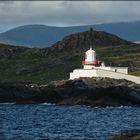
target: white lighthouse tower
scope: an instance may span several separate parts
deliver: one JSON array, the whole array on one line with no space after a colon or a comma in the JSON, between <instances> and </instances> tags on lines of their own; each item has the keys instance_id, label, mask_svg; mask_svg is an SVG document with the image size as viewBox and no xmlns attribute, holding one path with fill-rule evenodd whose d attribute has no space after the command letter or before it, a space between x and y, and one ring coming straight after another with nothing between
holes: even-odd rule
<instances>
[{"instance_id":1,"label":"white lighthouse tower","mask_svg":"<svg viewBox=\"0 0 140 140\"><path fill-rule=\"evenodd\" d=\"M82 62L83 66L84 69L91 68L98 66L99 66L101 65L101 61L97 60L96 57L96 53L92 48L91 46L90 49L85 52L85 55Z\"/></svg>"},{"instance_id":2,"label":"white lighthouse tower","mask_svg":"<svg viewBox=\"0 0 140 140\"><path fill-rule=\"evenodd\" d=\"M91 46L90 49L86 51L85 55L85 59L83 63L87 65L89 64L92 65L96 65L96 52L93 50L92 50Z\"/></svg>"}]
</instances>

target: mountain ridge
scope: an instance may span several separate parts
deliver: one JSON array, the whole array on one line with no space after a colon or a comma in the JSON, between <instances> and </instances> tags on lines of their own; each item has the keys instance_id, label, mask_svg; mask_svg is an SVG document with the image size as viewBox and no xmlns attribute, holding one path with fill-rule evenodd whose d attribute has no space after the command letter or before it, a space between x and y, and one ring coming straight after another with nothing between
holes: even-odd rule
<instances>
[{"instance_id":1,"label":"mountain ridge","mask_svg":"<svg viewBox=\"0 0 140 140\"><path fill-rule=\"evenodd\" d=\"M138 30L140 27L140 21L136 21L138 22L131 22L113 23L94 25L73 26L69 27L59 27L43 25L38 24L32 25L27 25L18 27L11 30L9 30L6 32L0 33L0 42L14 45L26 46L31 47L37 47L44 48L49 47L58 41L62 40L65 36L79 32L82 32L88 30L89 28L93 28L99 31L103 31L108 32L112 34L114 34L126 40L131 41L136 41L140 40L139 35L140 37L140 31Z\"/></svg>"},{"instance_id":2,"label":"mountain ridge","mask_svg":"<svg viewBox=\"0 0 140 140\"><path fill-rule=\"evenodd\" d=\"M90 45L95 47L96 46L100 47L100 46L104 47L109 46L125 45L129 45L132 44L131 42L124 40L115 35L108 33L105 32L92 30L93 31L86 31L69 35L64 37L62 40L57 42L51 46L47 48L30 48L22 46L17 46L2 44L0 44L1 45L0 49L1 53L0 54L0 58L14 58L14 55L15 57L17 53L22 53L22 52L31 50L33 52L36 50L40 50L38 51L44 50L46 54L50 53L54 53L53 52L57 53L72 52L76 52L80 53L84 51L86 51L86 49L89 49ZM9 55L6 56L6 54L7 54ZM91 41L92 43L92 44L90 43ZM4 54L5 53L5 56Z\"/></svg>"}]
</instances>

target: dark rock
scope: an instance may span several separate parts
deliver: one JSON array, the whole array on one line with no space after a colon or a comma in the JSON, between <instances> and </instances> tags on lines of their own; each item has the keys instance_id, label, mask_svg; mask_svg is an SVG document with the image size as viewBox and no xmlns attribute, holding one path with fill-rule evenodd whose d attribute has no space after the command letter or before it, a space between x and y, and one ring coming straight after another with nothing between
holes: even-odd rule
<instances>
[{"instance_id":1,"label":"dark rock","mask_svg":"<svg viewBox=\"0 0 140 140\"><path fill-rule=\"evenodd\" d=\"M32 83L33 84L25 83L0 83L0 102L7 102L28 103L37 103L44 102L60 104L66 104L73 105L77 104L81 105L96 106L104 107L107 106L140 106L140 85L137 85L131 82L124 80L118 80L106 78L102 78L98 79L94 78L82 78L74 80L69 80L57 81L51 82L45 85L39 85Z\"/></svg>"},{"instance_id":2,"label":"dark rock","mask_svg":"<svg viewBox=\"0 0 140 140\"><path fill-rule=\"evenodd\" d=\"M140 130L127 130L129 131L122 132L122 133L117 135L110 139L111 140L140 140Z\"/></svg>"}]
</instances>

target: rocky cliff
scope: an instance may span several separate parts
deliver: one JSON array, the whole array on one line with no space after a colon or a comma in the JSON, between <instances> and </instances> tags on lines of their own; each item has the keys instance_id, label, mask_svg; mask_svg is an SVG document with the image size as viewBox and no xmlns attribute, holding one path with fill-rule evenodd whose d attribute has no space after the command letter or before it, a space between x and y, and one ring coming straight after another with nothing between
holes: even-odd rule
<instances>
[{"instance_id":1,"label":"rocky cliff","mask_svg":"<svg viewBox=\"0 0 140 140\"><path fill-rule=\"evenodd\" d=\"M137 85L131 82L124 80L118 80L106 78L81 78L83 79L71 80L53 81L48 84L44 85L38 85L34 83L25 83L21 82L21 83L17 82L11 83L0 83L0 102L7 102L26 103L43 103L43 102L59 104L72 105L77 105L98 106L102 107L109 106L140 106L140 85Z\"/></svg>"}]
</instances>

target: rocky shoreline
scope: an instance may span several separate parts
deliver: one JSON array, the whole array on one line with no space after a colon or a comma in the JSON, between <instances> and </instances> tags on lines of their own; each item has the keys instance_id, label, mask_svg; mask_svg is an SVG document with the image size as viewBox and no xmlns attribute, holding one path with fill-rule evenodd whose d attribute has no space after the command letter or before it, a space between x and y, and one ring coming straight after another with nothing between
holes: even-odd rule
<instances>
[{"instance_id":1,"label":"rocky shoreline","mask_svg":"<svg viewBox=\"0 0 140 140\"><path fill-rule=\"evenodd\" d=\"M45 85L41 85L30 82L0 82L0 102L15 102L20 104L33 103L45 103L43 102L59 104L72 105L84 105L93 107L98 106L98 107L115 106L134 106L139 107L140 105L140 85L138 85L129 81L121 79L121 80L112 79L106 78L79 78L81 79L72 80L68 80L54 81L49 83Z\"/></svg>"},{"instance_id":2,"label":"rocky shoreline","mask_svg":"<svg viewBox=\"0 0 140 140\"><path fill-rule=\"evenodd\" d=\"M135 129L133 130L128 130L121 133L117 135L110 139L111 140L140 140L140 130Z\"/></svg>"}]
</instances>

